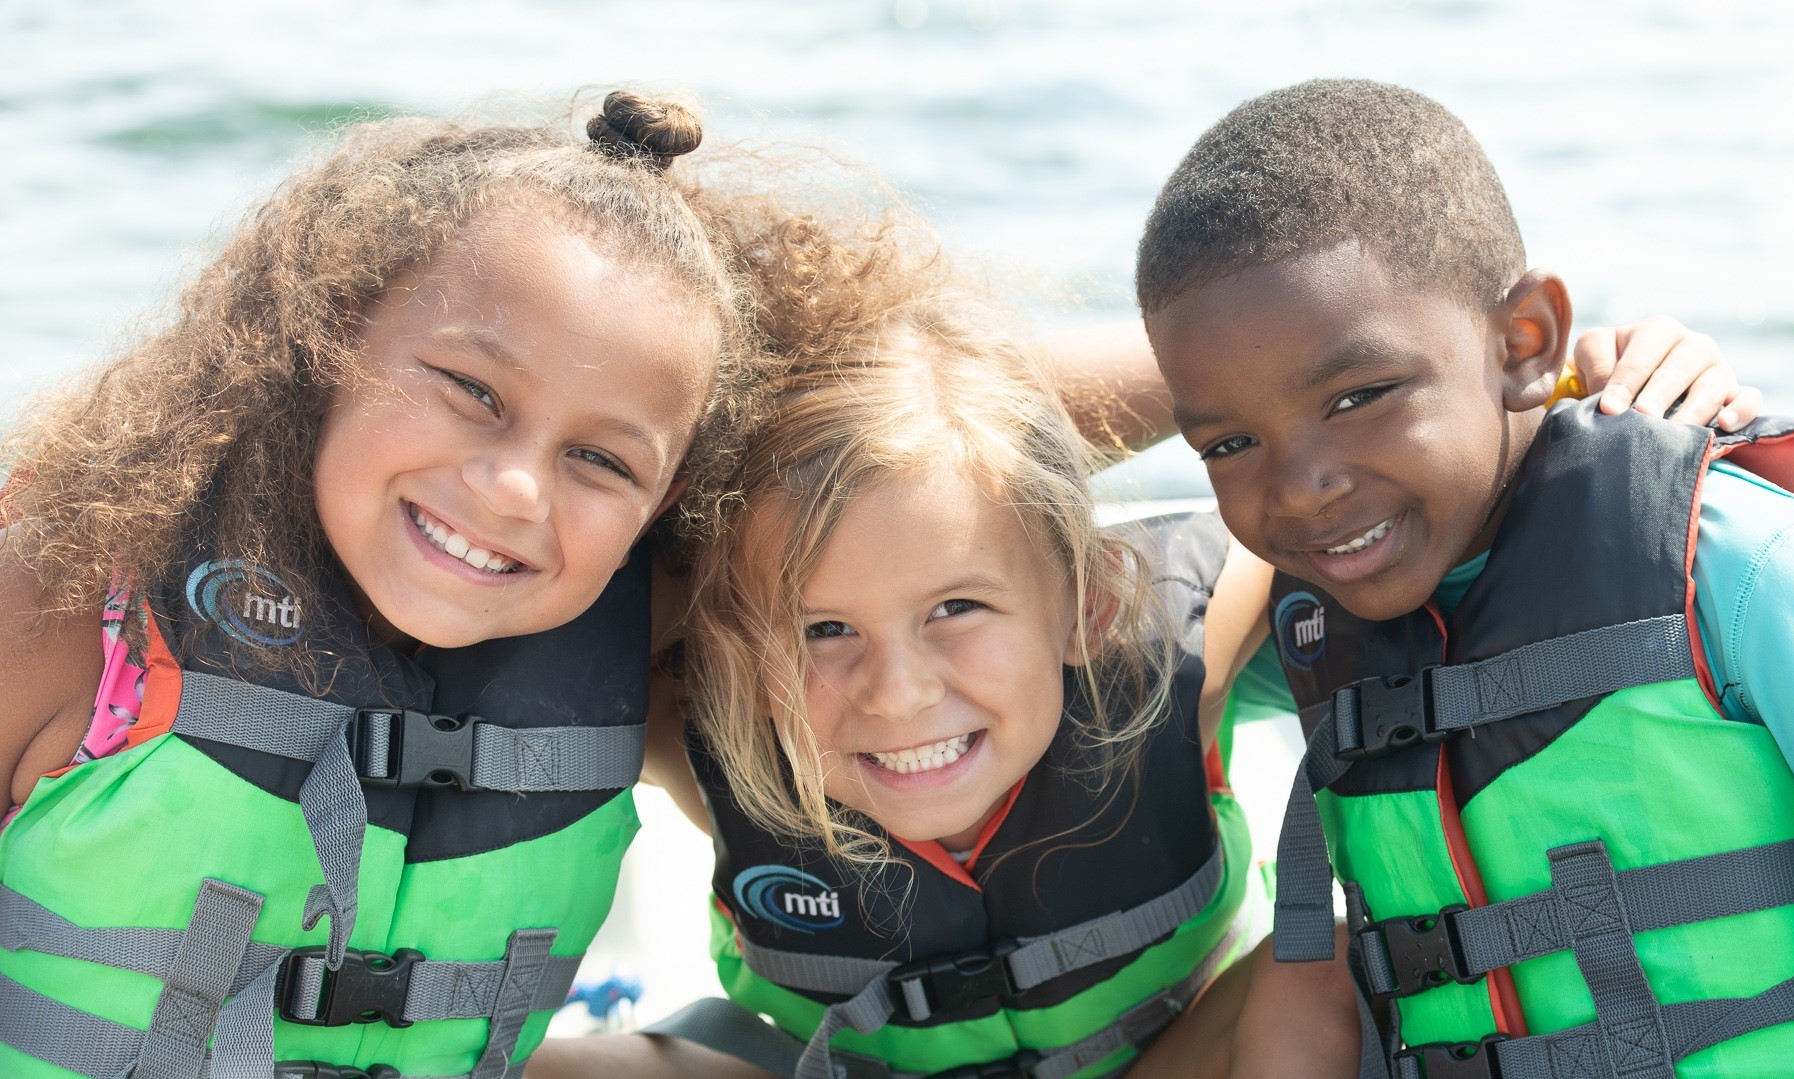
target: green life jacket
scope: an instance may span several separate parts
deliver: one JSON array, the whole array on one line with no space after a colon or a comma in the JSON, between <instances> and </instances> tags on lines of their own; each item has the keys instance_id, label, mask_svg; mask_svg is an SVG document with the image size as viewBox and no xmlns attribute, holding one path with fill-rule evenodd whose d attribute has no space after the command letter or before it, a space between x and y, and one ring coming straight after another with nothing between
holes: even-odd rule
<instances>
[{"instance_id":1,"label":"green life jacket","mask_svg":"<svg viewBox=\"0 0 1794 1079\"><path fill-rule=\"evenodd\" d=\"M890 843L895 861L868 874L813 847L799 848L756 827L734 803L726 776L699 745L691 756L709 803L716 849L713 949L722 983L738 1009L711 1002L697 1008L706 1024L756 1012L770 1017L786 1037L758 1055L715 1033L674 1022L651 1030L687 1035L786 1075L825 1077L838 1065L854 1076L1022 1074L1047 1079L1106 1074L1125 1066L1240 947L1235 921L1247 892L1249 841L1240 808L1218 780L1218 756L1202 752L1196 709L1202 685L1202 616L1228 544L1219 520L1206 514L1154 521L1137 535L1183 637L1169 715L1141 748L1141 772L1120 788L1096 792L1075 770L1082 756L1066 723L1044 758L1024 779L966 870L935 844ZM1066 706L1074 713L1089 707L1081 678L1065 673ZM734 1027L749 1042L767 1042L765 1025L753 1018ZM1127 708L1119 684L1114 707Z\"/></svg>"},{"instance_id":2,"label":"green life jacket","mask_svg":"<svg viewBox=\"0 0 1794 1079\"><path fill-rule=\"evenodd\" d=\"M1315 586L1280 575L1273 588L1278 649L1311 739L1280 847L1276 949L1279 959L1319 959L1333 951L1327 849L1345 887L1360 993L1388 1011L1382 1031L1368 1026L1365 1073L1406 1079L1787 1076L1793 1047L1794 991L1794 777L1767 729L1722 716L1694 622L1691 570L1701 480L1722 455L1783 483L1794 481L1794 422L1763 420L1739 436L1642 418L1601 416L1590 402L1553 409L1522 464L1486 566L1449 619L1434 604L1390 622L1361 621Z\"/></svg>"},{"instance_id":3,"label":"green life jacket","mask_svg":"<svg viewBox=\"0 0 1794 1079\"><path fill-rule=\"evenodd\" d=\"M640 773L648 674L648 555L639 551L580 619L544 633L407 657L370 640L340 577L319 573L318 600L302 611L275 574L193 551L147 599L149 644L141 724L172 729L39 783L0 838L0 1073L10 1077L68 1076L198 1079L517 1075L565 996L583 952L610 908L621 856L638 824L628 789ZM243 645L309 648L326 689L318 695L247 657Z\"/></svg>"}]
</instances>

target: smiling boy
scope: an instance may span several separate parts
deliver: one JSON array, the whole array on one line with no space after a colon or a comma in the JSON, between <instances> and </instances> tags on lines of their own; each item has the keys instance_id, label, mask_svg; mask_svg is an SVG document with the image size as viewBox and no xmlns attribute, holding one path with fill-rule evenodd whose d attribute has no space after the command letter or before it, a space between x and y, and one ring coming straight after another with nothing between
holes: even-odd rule
<instances>
[{"instance_id":1,"label":"smiling boy","mask_svg":"<svg viewBox=\"0 0 1794 1079\"><path fill-rule=\"evenodd\" d=\"M1794 483L1794 422L1762 420L1737 436L1596 410L1593 402L1544 411L1566 354L1572 306L1562 280L1527 266L1518 230L1494 169L1458 119L1422 95L1381 84L1335 80L1306 83L1245 103L1203 136L1166 185L1141 241L1138 294L1184 437L1204 456L1228 528L1275 569L1273 633L1311 740L1280 850L1278 956L1305 960L1332 954L1327 848L1346 884L1361 992L1389 1008L1366 1074L1530 1077L1783 1075L1794 1045L1794 862L1794 784L1783 752L1794 745L1794 498L1774 482Z\"/></svg>"}]
</instances>

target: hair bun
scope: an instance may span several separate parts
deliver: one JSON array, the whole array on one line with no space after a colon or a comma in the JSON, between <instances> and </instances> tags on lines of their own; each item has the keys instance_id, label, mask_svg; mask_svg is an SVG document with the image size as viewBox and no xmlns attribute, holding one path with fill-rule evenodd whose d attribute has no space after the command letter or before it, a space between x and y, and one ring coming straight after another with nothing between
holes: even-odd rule
<instances>
[{"instance_id":1,"label":"hair bun","mask_svg":"<svg viewBox=\"0 0 1794 1079\"><path fill-rule=\"evenodd\" d=\"M664 169L673 158L694 151L701 143L702 127L695 113L677 102L653 99L628 91L612 91L604 100L601 113L588 120L586 131L595 149L613 158L644 160L656 169Z\"/></svg>"}]
</instances>

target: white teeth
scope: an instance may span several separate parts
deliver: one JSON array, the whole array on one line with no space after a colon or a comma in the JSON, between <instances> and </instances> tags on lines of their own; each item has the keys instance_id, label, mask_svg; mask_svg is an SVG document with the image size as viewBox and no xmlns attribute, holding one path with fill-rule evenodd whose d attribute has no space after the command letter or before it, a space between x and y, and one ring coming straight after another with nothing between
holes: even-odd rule
<instances>
[{"instance_id":1,"label":"white teeth","mask_svg":"<svg viewBox=\"0 0 1794 1079\"><path fill-rule=\"evenodd\" d=\"M516 563L482 548L473 547L466 538L437 522L425 518L419 510L413 509L410 515L417 528L439 549L477 569L497 574L506 573L516 568Z\"/></svg>"},{"instance_id":2,"label":"white teeth","mask_svg":"<svg viewBox=\"0 0 1794 1079\"><path fill-rule=\"evenodd\" d=\"M1364 549L1386 536L1392 527L1394 519L1390 519L1383 522L1361 536L1343 545L1326 549L1325 554L1338 555L1355 553Z\"/></svg>"},{"instance_id":3,"label":"white teeth","mask_svg":"<svg viewBox=\"0 0 1794 1079\"><path fill-rule=\"evenodd\" d=\"M973 734L969 733L928 745L889 752L870 752L866 754L884 768L903 774L908 774L941 768L958 760L968 749Z\"/></svg>"}]
</instances>

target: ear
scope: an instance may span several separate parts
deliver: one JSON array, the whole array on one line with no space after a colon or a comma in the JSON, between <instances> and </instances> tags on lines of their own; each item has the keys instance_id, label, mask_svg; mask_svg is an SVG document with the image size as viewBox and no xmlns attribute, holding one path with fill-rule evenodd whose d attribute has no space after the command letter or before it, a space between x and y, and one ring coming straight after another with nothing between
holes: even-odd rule
<instances>
[{"instance_id":1,"label":"ear","mask_svg":"<svg viewBox=\"0 0 1794 1079\"><path fill-rule=\"evenodd\" d=\"M1087 587L1084 597L1080 632L1078 623L1074 623L1068 635L1062 661L1065 666L1083 666L1100 653L1104 636L1119 613L1121 606L1121 599L1108 590L1092 585ZM1121 553L1112 549L1105 553L1105 557L1119 558Z\"/></svg>"},{"instance_id":2,"label":"ear","mask_svg":"<svg viewBox=\"0 0 1794 1079\"><path fill-rule=\"evenodd\" d=\"M1518 280L1492 315L1500 341L1504 404L1509 412L1525 412L1542 407L1549 401L1562 373L1567 357L1572 309L1564 281L1550 272L1533 268Z\"/></svg>"}]
</instances>

